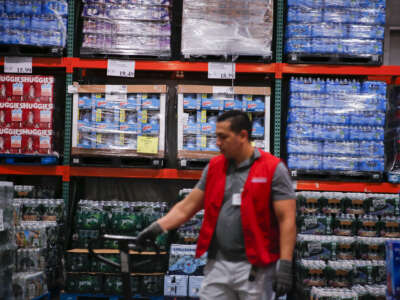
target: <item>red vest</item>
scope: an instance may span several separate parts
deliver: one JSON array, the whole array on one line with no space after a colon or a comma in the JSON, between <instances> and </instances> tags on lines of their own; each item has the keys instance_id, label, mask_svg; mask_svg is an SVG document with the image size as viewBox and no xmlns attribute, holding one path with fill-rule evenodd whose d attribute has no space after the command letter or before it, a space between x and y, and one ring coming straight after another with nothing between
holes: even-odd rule
<instances>
[{"instance_id":1,"label":"red vest","mask_svg":"<svg viewBox=\"0 0 400 300\"><path fill-rule=\"evenodd\" d=\"M242 192L241 213L241 217L247 258L252 265L261 266L265 266L278 260L280 255L279 248L279 227L270 201L271 185L275 170L280 161L279 159L268 153L259 150L262 156L255 160L251 167ZM212 239L221 207L223 202L228 161L222 154L210 160L208 171L205 190L204 207L205 210L203 222L197 244L196 257L203 255L208 249Z\"/></svg>"}]
</instances>

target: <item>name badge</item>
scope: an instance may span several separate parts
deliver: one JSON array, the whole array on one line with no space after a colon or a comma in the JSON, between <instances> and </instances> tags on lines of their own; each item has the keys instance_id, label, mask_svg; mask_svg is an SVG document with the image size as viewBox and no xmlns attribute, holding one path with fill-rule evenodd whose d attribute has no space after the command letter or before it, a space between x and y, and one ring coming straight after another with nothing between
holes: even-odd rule
<instances>
[{"instance_id":1,"label":"name badge","mask_svg":"<svg viewBox=\"0 0 400 300\"><path fill-rule=\"evenodd\" d=\"M254 183L265 183L267 182L267 178L265 177L256 177L252 178L251 182Z\"/></svg>"},{"instance_id":2,"label":"name badge","mask_svg":"<svg viewBox=\"0 0 400 300\"><path fill-rule=\"evenodd\" d=\"M234 195L233 193L232 200L232 205L235 206L240 206L241 204L241 194L239 193L235 193Z\"/></svg>"}]
</instances>

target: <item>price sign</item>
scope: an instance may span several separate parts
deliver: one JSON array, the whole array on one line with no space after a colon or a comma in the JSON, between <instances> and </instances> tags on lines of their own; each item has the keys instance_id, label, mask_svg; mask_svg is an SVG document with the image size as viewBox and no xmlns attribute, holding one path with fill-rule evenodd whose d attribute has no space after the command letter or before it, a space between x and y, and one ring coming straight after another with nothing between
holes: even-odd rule
<instances>
[{"instance_id":1,"label":"price sign","mask_svg":"<svg viewBox=\"0 0 400 300\"><path fill-rule=\"evenodd\" d=\"M153 154L157 154L158 152L158 137L138 136L137 139L137 153Z\"/></svg>"},{"instance_id":2,"label":"price sign","mask_svg":"<svg viewBox=\"0 0 400 300\"><path fill-rule=\"evenodd\" d=\"M107 76L129 77L133 78L134 76L135 78L135 61L124 60L120 60L108 59L107 72Z\"/></svg>"},{"instance_id":3,"label":"price sign","mask_svg":"<svg viewBox=\"0 0 400 300\"><path fill-rule=\"evenodd\" d=\"M105 96L106 103L107 102L127 102L127 94L110 94L106 93Z\"/></svg>"},{"instance_id":4,"label":"price sign","mask_svg":"<svg viewBox=\"0 0 400 300\"><path fill-rule=\"evenodd\" d=\"M106 93L109 94L115 93L118 94L126 94L127 92L127 86L125 85L106 85Z\"/></svg>"},{"instance_id":5,"label":"price sign","mask_svg":"<svg viewBox=\"0 0 400 300\"><path fill-rule=\"evenodd\" d=\"M208 65L208 78L211 79L235 79L236 68L236 64L232 63L213 63L209 62Z\"/></svg>"},{"instance_id":6,"label":"price sign","mask_svg":"<svg viewBox=\"0 0 400 300\"><path fill-rule=\"evenodd\" d=\"M32 57L8 57L6 56L4 60L4 72L7 73L16 73L31 74L32 72Z\"/></svg>"}]
</instances>

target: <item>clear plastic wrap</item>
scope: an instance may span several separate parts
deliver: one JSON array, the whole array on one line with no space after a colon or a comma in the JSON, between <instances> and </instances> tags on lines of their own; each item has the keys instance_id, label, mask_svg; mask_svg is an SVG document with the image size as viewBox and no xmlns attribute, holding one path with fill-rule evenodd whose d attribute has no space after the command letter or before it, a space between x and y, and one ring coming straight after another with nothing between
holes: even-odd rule
<instances>
[{"instance_id":1,"label":"clear plastic wrap","mask_svg":"<svg viewBox=\"0 0 400 300\"><path fill-rule=\"evenodd\" d=\"M386 114L386 83L369 81L361 82L354 80L340 79L330 79L324 80L317 78L291 78L290 83L290 94L288 120L286 135L287 139L288 165L290 169L306 170L347 171L367 171L384 172L384 130Z\"/></svg>"},{"instance_id":2,"label":"clear plastic wrap","mask_svg":"<svg viewBox=\"0 0 400 300\"><path fill-rule=\"evenodd\" d=\"M193 0L184 0L183 5L182 38L182 54L186 57L212 55L224 56L233 55L271 57L271 48L273 28L273 2L268 0L246 1L232 0L228 1L204 0L199 1Z\"/></svg>"},{"instance_id":3,"label":"clear plastic wrap","mask_svg":"<svg viewBox=\"0 0 400 300\"><path fill-rule=\"evenodd\" d=\"M230 87L187 85L180 85L178 88L178 159L209 159L220 152L216 144L216 137L215 132L217 119L219 115L228 110L238 110L248 112L253 122L252 135L253 141L255 146L266 151L269 151L270 105L270 88L256 87L233 87L233 94L229 91Z\"/></svg>"},{"instance_id":4,"label":"clear plastic wrap","mask_svg":"<svg viewBox=\"0 0 400 300\"><path fill-rule=\"evenodd\" d=\"M28 1L24 0L2 0L0 3L0 44L6 44L27 45L51 47L65 47L66 44L67 30L68 1L63 0L41 1L37 0Z\"/></svg>"},{"instance_id":5,"label":"clear plastic wrap","mask_svg":"<svg viewBox=\"0 0 400 300\"><path fill-rule=\"evenodd\" d=\"M170 56L171 52L171 23L170 10L171 2L162 0L134 1L129 3L122 1L109 1L105 3L102 1L84 1L84 5L82 13L83 23L83 41L81 51L84 54L94 54L98 53L103 54L138 55L161 56Z\"/></svg>"},{"instance_id":6,"label":"clear plastic wrap","mask_svg":"<svg viewBox=\"0 0 400 300\"><path fill-rule=\"evenodd\" d=\"M54 150L54 130L53 126L54 100L54 77L50 76L37 76L3 75L0 75L0 154L54 155L58 155Z\"/></svg>"},{"instance_id":7,"label":"clear plastic wrap","mask_svg":"<svg viewBox=\"0 0 400 300\"><path fill-rule=\"evenodd\" d=\"M166 86L157 86L153 85L143 86L124 86L124 91L117 93L112 93L108 90L110 86L93 86L88 85L79 87L78 93L74 95L73 114L73 124L72 153L78 155L108 155L131 156L142 156L163 157L165 149L166 91ZM141 152L136 150L142 144L141 140L146 137L151 139L154 147Z\"/></svg>"},{"instance_id":8,"label":"clear plastic wrap","mask_svg":"<svg viewBox=\"0 0 400 300\"><path fill-rule=\"evenodd\" d=\"M383 46L385 19L385 0L379 1L350 1L346 0L322 1L307 0L305 1L288 1L285 53L310 54L328 54L360 56L383 55Z\"/></svg>"},{"instance_id":9,"label":"clear plastic wrap","mask_svg":"<svg viewBox=\"0 0 400 300\"><path fill-rule=\"evenodd\" d=\"M48 288L46 282L47 282L45 273L41 272L29 273L25 272L23 273L15 273L13 277L12 282L14 290L15 300L30 300L42 296L48 292Z\"/></svg>"}]
</instances>

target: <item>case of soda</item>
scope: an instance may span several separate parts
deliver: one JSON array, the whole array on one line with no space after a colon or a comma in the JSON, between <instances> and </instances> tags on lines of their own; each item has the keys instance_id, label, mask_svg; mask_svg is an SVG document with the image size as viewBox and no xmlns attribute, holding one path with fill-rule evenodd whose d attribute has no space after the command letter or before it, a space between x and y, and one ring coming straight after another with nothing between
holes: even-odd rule
<instances>
[{"instance_id":1,"label":"case of soda","mask_svg":"<svg viewBox=\"0 0 400 300\"><path fill-rule=\"evenodd\" d=\"M288 166L290 169L305 170L344 171L384 172L384 149L386 106L386 83L375 81L358 81L354 79L329 79L293 77L290 80L290 94L288 120L286 135L287 139Z\"/></svg>"},{"instance_id":2,"label":"case of soda","mask_svg":"<svg viewBox=\"0 0 400 300\"><path fill-rule=\"evenodd\" d=\"M383 55L383 44L386 13L385 14L386 0L372 1L357 0L355 1L346 0L320 1L307 0L301 1L289 0L288 3L285 52L297 54L347 55L358 56Z\"/></svg>"},{"instance_id":3,"label":"case of soda","mask_svg":"<svg viewBox=\"0 0 400 300\"><path fill-rule=\"evenodd\" d=\"M67 31L68 1L62 0L53 0L49 1L37 0L0 0L0 44L28 45L46 47L65 47L66 43Z\"/></svg>"},{"instance_id":4,"label":"case of soda","mask_svg":"<svg viewBox=\"0 0 400 300\"><path fill-rule=\"evenodd\" d=\"M183 159L208 159L220 152L216 144L217 141L215 132L217 120L219 115L226 111L235 110L247 112L253 124L252 129L252 138L255 146L265 151L269 151L270 105L270 88L252 87L228 87L189 85L180 85L177 87L178 93L178 130L177 134L178 138L178 158Z\"/></svg>"},{"instance_id":5,"label":"case of soda","mask_svg":"<svg viewBox=\"0 0 400 300\"><path fill-rule=\"evenodd\" d=\"M53 123L54 101L53 97L54 89L54 77L51 76L9 75L4 74L0 76L0 153L9 154L55 155L53 143L54 131Z\"/></svg>"},{"instance_id":6,"label":"case of soda","mask_svg":"<svg viewBox=\"0 0 400 300\"><path fill-rule=\"evenodd\" d=\"M118 93L111 92L112 86L96 86L86 85L79 87L78 93L74 94L72 149L72 154L88 153L103 155L115 155L142 156L148 154L159 156L163 156L165 149L166 115L166 99L167 87L154 85L118 86L123 88ZM142 143L140 142L143 138L154 139L155 149L142 149Z\"/></svg>"},{"instance_id":7,"label":"case of soda","mask_svg":"<svg viewBox=\"0 0 400 300\"><path fill-rule=\"evenodd\" d=\"M163 57L171 55L171 15L172 1L168 0L156 0L134 1L129 2L120 0L108 2L101 1L85 0L83 3L82 15L83 23L83 40L81 50L81 54L110 54L129 55L152 56L161 56Z\"/></svg>"},{"instance_id":8,"label":"case of soda","mask_svg":"<svg viewBox=\"0 0 400 300\"><path fill-rule=\"evenodd\" d=\"M222 2L217 0L203 0L199 1L191 0L183 0L183 7L182 30L182 53L185 57L210 55L227 56L254 56L271 57L272 49L271 50L273 26L273 1L265 0L250 1L232 0Z\"/></svg>"}]
</instances>

